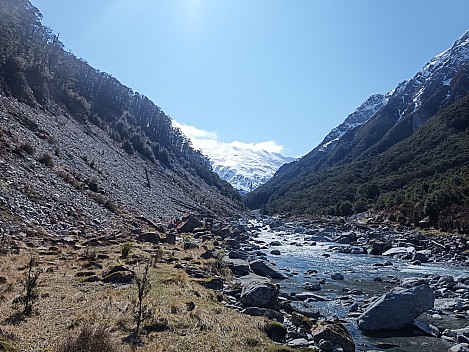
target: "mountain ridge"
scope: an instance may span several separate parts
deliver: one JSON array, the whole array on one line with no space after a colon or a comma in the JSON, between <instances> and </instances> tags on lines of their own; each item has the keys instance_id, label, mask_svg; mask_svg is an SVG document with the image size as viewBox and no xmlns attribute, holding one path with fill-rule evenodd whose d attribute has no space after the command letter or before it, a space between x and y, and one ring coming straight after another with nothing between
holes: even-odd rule
<instances>
[{"instance_id":1,"label":"mountain ridge","mask_svg":"<svg viewBox=\"0 0 469 352\"><path fill-rule=\"evenodd\" d=\"M359 190L353 191L349 189L341 194L337 191L342 185L332 189L327 178L333 179L337 182L352 182L358 187L366 187L367 183L373 183L373 175L366 170L358 170L357 165L371 167L370 160L375 160L379 165L382 156L398 144L408 142L410 137L417 133L431 118L465 97L469 91L469 35L467 31L462 37L455 41L451 47L431 60L411 79L400 83L395 89L386 94L387 100L363 124L347 130L337 138L329 138L302 158L281 168L271 180L244 198L245 204L252 208L263 207L269 212L284 211L294 211L300 213L330 213L338 215L347 215L351 212L376 207L378 197L385 198L384 193L397 191L392 187L388 187L382 183L366 196L362 197ZM321 200L314 196L315 192L323 194L322 187L329 187L328 199ZM305 200L298 200L302 193L312 197L316 200L310 204ZM421 219L429 215L414 203ZM402 163L389 171L396 173L406 162ZM457 201L467 206L467 200L463 197ZM431 218L434 225L438 220L434 213ZM345 208L340 211L341 204L348 204ZM467 141L458 139L463 146ZM357 173L347 176L347 172Z\"/></svg>"}]
</instances>

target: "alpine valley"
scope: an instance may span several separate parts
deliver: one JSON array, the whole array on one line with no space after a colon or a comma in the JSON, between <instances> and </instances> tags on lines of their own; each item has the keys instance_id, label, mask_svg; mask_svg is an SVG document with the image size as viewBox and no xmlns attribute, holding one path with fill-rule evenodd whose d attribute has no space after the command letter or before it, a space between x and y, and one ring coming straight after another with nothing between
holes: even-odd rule
<instances>
[{"instance_id":1,"label":"alpine valley","mask_svg":"<svg viewBox=\"0 0 469 352\"><path fill-rule=\"evenodd\" d=\"M280 155L281 147L272 142L254 144L220 143L215 137L201 144L150 99L68 51L53 30L43 25L41 12L28 0L0 0L0 351L103 352L160 351L340 352L368 351L433 352L469 351L469 31L456 41L451 48L429 61L417 74L388 93L372 95L335 128L308 154L296 160ZM174 19L160 14L158 21L184 32ZM170 6L177 2L143 1L136 6ZM91 1L74 3L76 9L92 12ZM96 14L101 15L121 27L113 11ZM197 42L191 40L190 61L196 61ZM245 2L209 2L239 7ZM157 34L171 42L176 39L165 31ZM60 10L57 1L52 10L69 11L70 1ZM281 19L290 30L289 18L281 13ZM150 45L140 38L129 36L143 45ZM306 2L295 2L296 12ZM77 16L85 27L90 23ZM256 60L263 60L261 49Z\"/></svg>"}]
</instances>

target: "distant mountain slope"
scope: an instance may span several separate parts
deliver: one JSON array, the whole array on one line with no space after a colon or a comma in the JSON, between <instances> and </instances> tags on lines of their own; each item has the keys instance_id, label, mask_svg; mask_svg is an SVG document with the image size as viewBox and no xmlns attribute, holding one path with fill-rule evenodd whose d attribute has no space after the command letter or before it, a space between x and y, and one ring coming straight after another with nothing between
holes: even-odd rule
<instances>
[{"instance_id":1,"label":"distant mountain slope","mask_svg":"<svg viewBox=\"0 0 469 352\"><path fill-rule=\"evenodd\" d=\"M467 146L469 142L466 120L467 96L469 89L469 32L467 32L448 50L434 58L410 80L402 83L394 90L385 95L387 100L365 123L334 138L327 139L307 155L296 162L283 166L270 181L245 197L245 203L252 208L264 206L268 212L326 213L345 215L371 207L386 209L412 209L414 223L428 217L435 225L439 217L453 205L468 207L466 192L446 203L435 205L428 200L435 194L431 190L441 190L444 183L449 182L446 177L453 172L458 175L466 166ZM413 197L408 194L403 195L404 189L413 189L424 183L426 177L435 186L428 188L428 193ZM468 187L467 178L461 179L463 191ZM430 136L431 140L426 142L422 136ZM398 197L391 203L389 197ZM439 175L429 175L431 171Z\"/></svg>"},{"instance_id":2,"label":"distant mountain slope","mask_svg":"<svg viewBox=\"0 0 469 352\"><path fill-rule=\"evenodd\" d=\"M153 218L176 216L186 211L208 215L234 215L240 210L240 196L227 182L220 179L211 169L210 161L198 151L193 149L190 142L179 129L173 127L169 116L146 97L123 85L109 74L101 72L63 49L63 45L50 29L41 24L41 13L27 0L0 0L0 106L3 120L0 131L1 161L27 171L40 165L43 159L56 176L53 182L71 182L93 201L97 198L108 201L132 212ZM3 204L4 209L12 209L12 204ZM31 181L35 181L34 173L30 173Z\"/></svg>"}]
</instances>

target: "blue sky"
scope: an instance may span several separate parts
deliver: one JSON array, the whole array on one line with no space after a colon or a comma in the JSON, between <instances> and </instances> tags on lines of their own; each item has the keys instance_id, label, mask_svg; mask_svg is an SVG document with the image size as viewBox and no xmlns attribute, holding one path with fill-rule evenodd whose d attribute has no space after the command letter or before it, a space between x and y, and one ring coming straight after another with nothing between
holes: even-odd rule
<instances>
[{"instance_id":1,"label":"blue sky","mask_svg":"<svg viewBox=\"0 0 469 352\"><path fill-rule=\"evenodd\" d=\"M290 156L305 154L319 144L329 131L340 123L371 94L384 93L394 88L402 80L411 78L432 57L450 47L456 39L469 29L469 1L465 0L224 0L68 0L30 0L43 13L43 23L57 33L67 49L102 71L108 72L126 85L150 98L176 121L215 134L220 141L253 143L270 142L271 149Z\"/></svg>"}]
</instances>

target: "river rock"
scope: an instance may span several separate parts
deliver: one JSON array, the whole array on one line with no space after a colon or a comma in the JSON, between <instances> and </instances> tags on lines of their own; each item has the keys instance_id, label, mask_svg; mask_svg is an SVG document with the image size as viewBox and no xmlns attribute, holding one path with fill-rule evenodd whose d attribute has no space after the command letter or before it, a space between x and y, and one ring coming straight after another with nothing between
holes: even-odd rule
<instances>
[{"instance_id":1,"label":"river rock","mask_svg":"<svg viewBox=\"0 0 469 352\"><path fill-rule=\"evenodd\" d=\"M275 309L278 305L278 296L280 288L279 285L268 283L253 282L243 288L241 294L240 299L242 303L248 306L254 307L269 308Z\"/></svg>"},{"instance_id":2,"label":"river rock","mask_svg":"<svg viewBox=\"0 0 469 352\"><path fill-rule=\"evenodd\" d=\"M262 260L257 260L250 263L250 267L252 271L256 274L260 276L267 277L269 277L273 279L286 279L286 276L281 273L274 268L273 267L273 266Z\"/></svg>"},{"instance_id":3,"label":"river rock","mask_svg":"<svg viewBox=\"0 0 469 352\"><path fill-rule=\"evenodd\" d=\"M392 246L389 242L385 242L380 240L375 239L371 239L369 244L370 248L369 251L368 249L369 254L378 255L380 255L388 250L392 248Z\"/></svg>"},{"instance_id":4,"label":"river rock","mask_svg":"<svg viewBox=\"0 0 469 352\"><path fill-rule=\"evenodd\" d=\"M252 307L248 307L242 311L242 313L247 315L254 316L262 316L267 318L268 319L283 323L284 318L282 313L274 310L272 309L264 308Z\"/></svg>"},{"instance_id":5,"label":"river rock","mask_svg":"<svg viewBox=\"0 0 469 352\"><path fill-rule=\"evenodd\" d=\"M339 273L333 273L335 274L331 274L331 278L334 280L344 280L344 278L343 274Z\"/></svg>"},{"instance_id":6,"label":"river rock","mask_svg":"<svg viewBox=\"0 0 469 352\"><path fill-rule=\"evenodd\" d=\"M347 330L342 324L338 322L326 321L321 321L314 325L311 330L311 334L313 335L313 339L317 344L322 340L331 342L335 349L338 347L342 348L344 352L355 352L355 345L352 338L350 334Z\"/></svg>"},{"instance_id":7,"label":"river rock","mask_svg":"<svg viewBox=\"0 0 469 352\"><path fill-rule=\"evenodd\" d=\"M303 338L297 338L292 340L287 343L287 346L295 348L302 348L309 347L309 342L307 339Z\"/></svg>"},{"instance_id":8,"label":"river rock","mask_svg":"<svg viewBox=\"0 0 469 352\"><path fill-rule=\"evenodd\" d=\"M356 241L357 238L355 233L353 232L348 233L342 234L335 238L334 237L334 242L342 244L348 244L352 242Z\"/></svg>"},{"instance_id":9,"label":"river rock","mask_svg":"<svg viewBox=\"0 0 469 352\"><path fill-rule=\"evenodd\" d=\"M300 301L292 301L284 304L283 307L288 313L296 312L313 319L317 319L320 315L320 311L313 305L308 302Z\"/></svg>"},{"instance_id":10,"label":"river rock","mask_svg":"<svg viewBox=\"0 0 469 352\"><path fill-rule=\"evenodd\" d=\"M420 286L409 288L396 288L383 295L364 311L362 315L358 318L358 328L365 330L402 329L413 323L414 319L424 312L434 307L434 302L435 298L432 289L427 285L420 285Z\"/></svg>"},{"instance_id":11,"label":"river rock","mask_svg":"<svg viewBox=\"0 0 469 352\"><path fill-rule=\"evenodd\" d=\"M415 253L412 259L415 261L419 261L422 263L427 263L432 254L431 251L432 250L422 250L415 252Z\"/></svg>"},{"instance_id":12,"label":"river rock","mask_svg":"<svg viewBox=\"0 0 469 352\"><path fill-rule=\"evenodd\" d=\"M382 253L383 256L395 256L400 255L398 256L407 255L411 255L415 252L415 248L411 246L407 246L409 247L398 247L392 248Z\"/></svg>"},{"instance_id":13,"label":"river rock","mask_svg":"<svg viewBox=\"0 0 469 352\"><path fill-rule=\"evenodd\" d=\"M361 247L352 247L350 251L351 254L365 254L367 253L365 249Z\"/></svg>"},{"instance_id":14,"label":"river rock","mask_svg":"<svg viewBox=\"0 0 469 352\"><path fill-rule=\"evenodd\" d=\"M235 276L245 276L249 274L249 266L246 264L234 264L231 268L231 270Z\"/></svg>"},{"instance_id":15,"label":"river rock","mask_svg":"<svg viewBox=\"0 0 469 352\"><path fill-rule=\"evenodd\" d=\"M440 337L441 333L438 327L435 326L423 320L417 319L414 320L414 325L429 336Z\"/></svg>"},{"instance_id":16,"label":"river rock","mask_svg":"<svg viewBox=\"0 0 469 352\"><path fill-rule=\"evenodd\" d=\"M469 350L468 345L464 343L460 343L460 344L455 345L448 349L447 351L450 352L468 352Z\"/></svg>"},{"instance_id":17,"label":"river rock","mask_svg":"<svg viewBox=\"0 0 469 352\"><path fill-rule=\"evenodd\" d=\"M303 288L306 290L313 291L317 291L321 290L321 286L319 282L315 283L305 283L303 284Z\"/></svg>"},{"instance_id":18,"label":"river rock","mask_svg":"<svg viewBox=\"0 0 469 352\"><path fill-rule=\"evenodd\" d=\"M231 259L245 259L247 258L247 254L245 252L237 250L233 250L228 253L228 257Z\"/></svg>"}]
</instances>

